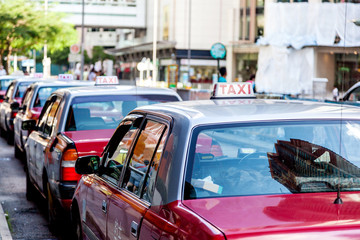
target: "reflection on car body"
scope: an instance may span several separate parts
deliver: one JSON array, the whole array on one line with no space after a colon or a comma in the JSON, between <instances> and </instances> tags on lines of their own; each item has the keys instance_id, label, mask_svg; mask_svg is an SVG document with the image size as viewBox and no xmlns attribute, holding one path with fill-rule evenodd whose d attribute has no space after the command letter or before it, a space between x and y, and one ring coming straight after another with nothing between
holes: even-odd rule
<instances>
[{"instance_id":1,"label":"reflection on car body","mask_svg":"<svg viewBox=\"0 0 360 240\"><path fill-rule=\"evenodd\" d=\"M78 159L79 164L76 170L85 174L80 181L74 195L71 211L73 222L80 237L107 239L119 238L124 239L227 239L288 239L294 236L301 239L324 235L340 239L345 236L360 237L357 210L360 204L357 182L360 164L356 148L360 143L360 109L352 106L301 101L269 100L251 100L245 102L221 100L159 104L135 109L122 121L105 149L102 158L95 156L86 156ZM98 163L93 170L81 167L80 163L92 163L92 159ZM117 167L115 178L108 173L110 168ZM339 196L344 203L340 206L333 201ZM152 131L151 142L146 136ZM140 165L145 171L138 170Z\"/></svg>"}]
</instances>

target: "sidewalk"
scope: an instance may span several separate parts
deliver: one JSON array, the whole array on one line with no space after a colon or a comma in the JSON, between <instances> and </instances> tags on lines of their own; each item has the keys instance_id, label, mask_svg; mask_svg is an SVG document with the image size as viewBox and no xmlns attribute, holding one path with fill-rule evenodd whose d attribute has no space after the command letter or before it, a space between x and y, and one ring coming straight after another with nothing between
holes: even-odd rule
<instances>
[{"instance_id":1,"label":"sidewalk","mask_svg":"<svg viewBox=\"0 0 360 240\"><path fill-rule=\"evenodd\" d=\"M6 219L1 203L0 204L0 240L12 240L12 237L7 223Z\"/></svg>"}]
</instances>

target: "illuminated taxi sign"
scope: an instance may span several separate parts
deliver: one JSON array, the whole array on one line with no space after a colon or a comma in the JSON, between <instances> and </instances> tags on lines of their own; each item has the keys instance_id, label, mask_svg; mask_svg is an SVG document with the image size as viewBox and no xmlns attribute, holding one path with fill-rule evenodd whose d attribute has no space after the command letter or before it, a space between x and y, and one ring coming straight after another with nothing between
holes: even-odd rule
<instances>
[{"instance_id":1,"label":"illuminated taxi sign","mask_svg":"<svg viewBox=\"0 0 360 240\"><path fill-rule=\"evenodd\" d=\"M212 95L211 99L228 98L255 98L255 97L251 83L216 83L214 86L213 97Z\"/></svg>"},{"instance_id":2,"label":"illuminated taxi sign","mask_svg":"<svg viewBox=\"0 0 360 240\"><path fill-rule=\"evenodd\" d=\"M118 80L117 76L98 76L97 78L96 76L96 81L95 85L117 85L119 84L119 80Z\"/></svg>"},{"instance_id":3,"label":"illuminated taxi sign","mask_svg":"<svg viewBox=\"0 0 360 240\"><path fill-rule=\"evenodd\" d=\"M58 80L67 81L73 80L73 75L71 74L59 74L58 76Z\"/></svg>"}]
</instances>

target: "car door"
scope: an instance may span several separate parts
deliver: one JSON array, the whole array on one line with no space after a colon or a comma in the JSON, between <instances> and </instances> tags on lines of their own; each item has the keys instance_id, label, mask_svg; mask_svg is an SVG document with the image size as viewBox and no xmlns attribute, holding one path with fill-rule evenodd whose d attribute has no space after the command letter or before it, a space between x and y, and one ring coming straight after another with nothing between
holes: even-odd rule
<instances>
[{"instance_id":1,"label":"car door","mask_svg":"<svg viewBox=\"0 0 360 240\"><path fill-rule=\"evenodd\" d=\"M131 140L137 136L142 121L142 117L135 117L135 119L128 119L123 121L118 128L109 142L107 149L111 149L106 152L102 160L102 169L101 173L92 175L91 181L88 181L88 188L86 196L86 212L84 222L84 233L91 239L99 238L100 239L105 239L106 235L106 222L108 211L108 205L109 199L118 186L121 174L121 168L130 150L132 141Z\"/></svg>"},{"instance_id":2,"label":"car door","mask_svg":"<svg viewBox=\"0 0 360 240\"><path fill-rule=\"evenodd\" d=\"M140 228L141 230L141 236L145 239L151 239L151 228L141 228L142 220L146 212L150 207L155 179L161 153L164 145L163 136L167 134L168 128L166 124L156 119L146 119L142 129L133 145L131 154L128 155L122 174L122 180L117 191L110 196L107 221L107 239L138 239L140 235Z\"/></svg>"},{"instance_id":3,"label":"car door","mask_svg":"<svg viewBox=\"0 0 360 240\"><path fill-rule=\"evenodd\" d=\"M15 143L23 149L25 142L23 138L23 135L27 137L28 133L27 130L22 130L21 127L22 122L26 119L26 110L30 103L32 98L33 92L33 88L29 87L26 91L24 95L20 110L18 112L15 118L14 123L14 139Z\"/></svg>"},{"instance_id":4,"label":"car door","mask_svg":"<svg viewBox=\"0 0 360 240\"><path fill-rule=\"evenodd\" d=\"M31 158L31 162L29 168L29 174L33 174L30 178L34 179L40 189L43 191L43 183L42 185L45 157L45 151L48 144L50 140L50 132L52 122L59 105L60 100L57 96L53 96L45 105L44 110L38 124L38 130L33 134L31 134L31 141L29 144L34 155ZM30 167L32 172L30 172Z\"/></svg>"}]
</instances>

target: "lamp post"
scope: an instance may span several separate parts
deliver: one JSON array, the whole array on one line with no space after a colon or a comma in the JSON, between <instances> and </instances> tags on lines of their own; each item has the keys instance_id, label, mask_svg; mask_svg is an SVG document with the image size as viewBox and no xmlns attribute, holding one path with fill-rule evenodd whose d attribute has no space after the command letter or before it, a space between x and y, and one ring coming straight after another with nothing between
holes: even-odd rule
<instances>
[{"instance_id":1,"label":"lamp post","mask_svg":"<svg viewBox=\"0 0 360 240\"><path fill-rule=\"evenodd\" d=\"M47 57L47 40L45 40L44 49L43 67L43 77L45 78L50 77L51 73L50 74L51 59ZM48 4L48 0L45 0L44 5L45 3L45 16L47 20Z\"/></svg>"},{"instance_id":2,"label":"lamp post","mask_svg":"<svg viewBox=\"0 0 360 240\"><path fill-rule=\"evenodd\" d=\"M154 86L157 79L157 35L158 15L158 0L154 0L154 15L153 24L154 24L153 29L154 33L153 31L153 80Z\"/></svg>"},{"instance_id":3,"label":"lamp post","mask_svg":"<svg viewBox=\"0 0 360 240\"><path fill-rule=\"evenodd\" d=\"M85 6L84 0L82 0L82 17L81 34L81 71L80 80L85 80L83 79L84 69L84 4Z\"/></svg>"}]
</instances>

